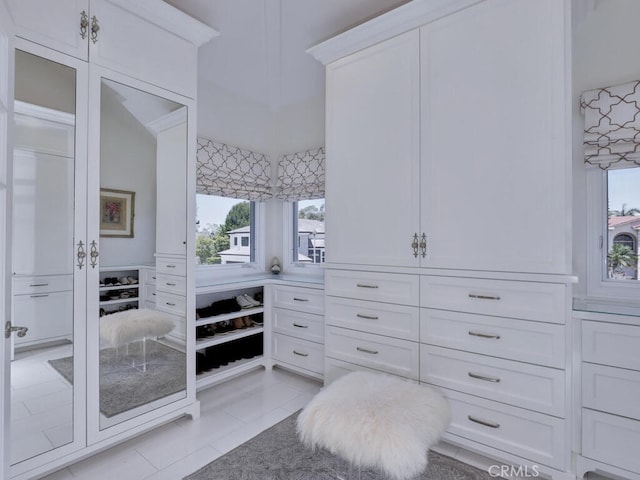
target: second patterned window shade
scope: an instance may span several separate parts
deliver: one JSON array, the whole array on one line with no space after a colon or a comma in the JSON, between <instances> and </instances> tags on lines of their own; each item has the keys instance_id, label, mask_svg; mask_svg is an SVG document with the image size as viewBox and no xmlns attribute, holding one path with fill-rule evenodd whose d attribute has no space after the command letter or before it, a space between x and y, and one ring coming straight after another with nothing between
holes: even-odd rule
<instances>
[{"instance_id":1,"label":"second patterned window shade","mask_svg":"<svg viewBox=\"0 0 640 480\"><path fill-rule=\"evenodd\" d=\"M626 166L630 164L640 165L640 80L624 84L588 91L582 94L580 106L585 117L584 140L584 147L585 163L597 166L604 169Z\"/></svg>"},{"instance_id":2,"label":"second patterned window shade","mask_svg":"<svg viewBox=\"0 0 640 480\"><path fill-rule=\"evenodd\" d=\"M273 197L270 176L271 166L265 155L199 137L196 162L196 192L202 194L213 195L236 198L254 201L263 201Z\"/></svg>"},{"instance_id":3,"label":"second patterned window shade","mask_svg":"<svg viewBox=\"0 0 640 480\"><path fill-rule=\"evenodd\" d=\"M280 161L278 167L277 189L276 197L283 200L290 201L311 200L325 197L325 152L323 147L319 148L295 153L284 156Z\"/></svg>"}]
</instances>

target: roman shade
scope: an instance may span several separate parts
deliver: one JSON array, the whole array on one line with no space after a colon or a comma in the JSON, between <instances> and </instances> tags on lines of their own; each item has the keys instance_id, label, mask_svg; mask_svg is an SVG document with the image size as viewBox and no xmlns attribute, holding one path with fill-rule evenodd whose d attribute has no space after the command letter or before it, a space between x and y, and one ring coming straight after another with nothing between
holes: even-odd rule
<instances>
[{"instance_id":1,"label":"roman shade","mask_svg":"<svg viewBox=\"0 0 640 480\"><path fill-rule=\"evenodd\" d=\"M265 155L199 137L196 161L196 189L197 193L235 198L253 201L263 201L273 197L270 176L271 165Z\"/></svg>"},{"instance_id":2,"label":"roman shade","mask_svg":"<svg viewBox=\"0 0 640 480\"><path fill-rule=\"evenodd\" d=\"M584 151L585 163L597 166L602 169L617 168L633 165L640 165L640 81L634 81L625 84L587 91L582 94L580 104L581 110L585 117L584 140Z\"/></svg>"},{"instance_id":3,"label":"roman shade","mask_svg":"<svg viewBox=\"0 0 640 480\"><path fill-rule=\"evenodd\" d=\"M308 200L313 199L324 198L325 194L325 151L323 147L290 154L283 156L279 163L278 167L277 188L276 197L283 200L290 201Z\"/></svg>"}]
</instances>

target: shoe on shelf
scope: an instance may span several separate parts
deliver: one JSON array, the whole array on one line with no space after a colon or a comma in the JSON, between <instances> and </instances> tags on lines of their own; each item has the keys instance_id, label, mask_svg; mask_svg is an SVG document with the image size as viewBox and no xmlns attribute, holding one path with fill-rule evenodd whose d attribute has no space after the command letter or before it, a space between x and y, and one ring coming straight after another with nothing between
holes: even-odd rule
<instances>
[{"instance_id":1,"label":"shoe on shelf","mask_svg":"<svg viewBox=\"0 0 640 480\"><path fill-rule=\"evenodd\" d=\"M232 324L235 329L242 329L246 328L244 324L243 317L237 317L232 320Z\"/></svg>"},{"instance_id":2,"label":"shoe on shelf","mask_svg":"<svg viewBox=\"0 0 640 480\"><path fill-rule=\"evenodd\" d=\"M128 284L136 284L138 283L138 279L134 277L130 276L126 277Z\"/></svg>"},{"instance_id":3,"label":"shoe on shelf","mask_svg":"<svg viewBox=\"0 0 640 480\"><path fill-rule=\"evenodd\" d=\"M246 317L242 317L242 321L243 319L244 326L248 328L253 326L253 322L249 316L244 316Z\"/></svg>"},{"instance_id":4,"label":"shoe on shelf","mask_svg":"<svg viewBox=\"0 0 640 480\"><path fill-rule=\"evenodd\" d=\"M254 302L250 301L250 299L246 298L245 295L238 295L237 297L236 295L236 300L239 306L244 309L251 308L256 306Z\"/></svg>"}]
</instances>

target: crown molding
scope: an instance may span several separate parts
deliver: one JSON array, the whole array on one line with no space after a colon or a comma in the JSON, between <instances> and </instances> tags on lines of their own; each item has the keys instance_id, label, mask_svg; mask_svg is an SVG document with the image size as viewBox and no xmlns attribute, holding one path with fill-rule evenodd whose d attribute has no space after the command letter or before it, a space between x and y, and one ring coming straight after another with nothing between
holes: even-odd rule
<instances>
[{"instance_id":1,"label":"crown molding","mask_svg":"<svg viewBox=\"0 0 640 480\"><path fill-rule=\"evenodd\" d=\"M322 63L326 64L362 49L438 19L481 2L482 0L414 0L372 19L306 50L309 54Z\"/></svg>"},{"instance_id":2,"label":"crown molding","mask_svg":"<svg viewBox=\"0 0 640 480\"><path fill-rule=\"evenodd\" d=\"M111 3L142 18L160 26L188 41L198 47L208 42L221 34L216 30L163 1L153 0L107 0Z\"/></svg>"}]
</instances>

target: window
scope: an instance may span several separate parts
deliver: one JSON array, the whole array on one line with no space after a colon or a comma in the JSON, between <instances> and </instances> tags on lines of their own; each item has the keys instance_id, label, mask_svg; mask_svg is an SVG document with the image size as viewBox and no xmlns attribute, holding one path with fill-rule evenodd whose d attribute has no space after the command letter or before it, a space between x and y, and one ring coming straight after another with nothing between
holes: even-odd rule
<instances>
[{"instance_id":1,"label":"window","mask_svg":"<svg viewBox=\"0 0 640 480\"><path fill-rule=\"evenodd\" d=\"M257 263L256 254L257 249L255 233L258 229L258 217L257 213L260 209L260 203L246 200L210 195L198 194L196 200L197 231L196 236L196 260L198 265L235 264Z\"/></svg>"},{"instance_id":2,"label":"window","mask_svg":"<svg viewBox=\"0 0 640 480\"><path fill-rule=\"evenodd\" d=\"M292 243L293 247L292 256L292 262L300 264L317 264L324 263L325 259L325 203L324 199L317 199L313 200L303 200L296 202L292 202Z\"/></svg>"}]
</instances>

